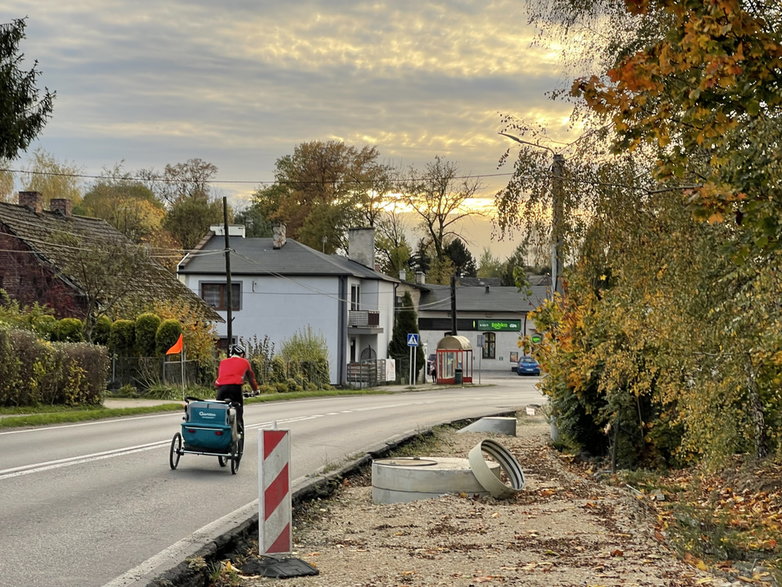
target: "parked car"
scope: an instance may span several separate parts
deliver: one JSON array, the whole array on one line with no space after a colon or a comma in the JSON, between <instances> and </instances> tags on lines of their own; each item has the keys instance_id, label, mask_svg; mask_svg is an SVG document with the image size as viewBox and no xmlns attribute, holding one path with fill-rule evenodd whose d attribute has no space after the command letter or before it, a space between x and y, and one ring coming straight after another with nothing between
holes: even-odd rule
<instances>
[{"instance_id":1,"label":"parked car","mask_svg":"<svg viewBox=\"0 0 782 587\"><path fill-rule=\"evenodd\" d=\"M516 369L517 375L540 375L540 367L537 361L533 357L529 356L522 356L518 362Z\"/></svg>"}]
</instances>

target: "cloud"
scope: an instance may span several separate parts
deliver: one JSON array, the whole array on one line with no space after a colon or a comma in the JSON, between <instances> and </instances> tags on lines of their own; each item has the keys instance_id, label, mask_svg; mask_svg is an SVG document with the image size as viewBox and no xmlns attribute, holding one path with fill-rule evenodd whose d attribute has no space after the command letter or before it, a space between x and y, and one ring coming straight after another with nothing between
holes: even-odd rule
<instances>
[{"instance_id":1,"label":"cloud","mask_svg":"<svg viewBox=\"0 0 782 587\"><path fill-rule=\"evenodd\" d=\"M233 0L217 4L210 0L76 0L68 3L45 0L8 0L3 9L4 20L28 15L27 38L21 44L28 61L37 58L41 83L58 92L53 116L37 143L59 160L76 161L92 174L123 159L127 169L158 168L198 156L219 166L219 180L271 181L275 162L302 141L337 138L352 144L373 144L393 165L420 167L440 154L456 162L464 173L491 174L508 143L497 135L500 113L512 113L559 125L569 108L551 103L544 94L562 85L555 52L531 45L532 31L526 26L522 3L515 0L381 0L373 1L323 0ZM247 192L249 188L225 184L227 190Z\"/></svg>"}]
</instances>

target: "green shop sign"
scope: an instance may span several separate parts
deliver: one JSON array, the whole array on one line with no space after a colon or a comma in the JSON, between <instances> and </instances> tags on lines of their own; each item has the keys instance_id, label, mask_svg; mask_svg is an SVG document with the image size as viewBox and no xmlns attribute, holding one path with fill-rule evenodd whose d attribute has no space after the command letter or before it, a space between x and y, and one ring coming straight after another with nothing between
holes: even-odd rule
<instances>
[{"instance_id":1,"label":"green shop sign","mask_svg":"<svg viewBox=\"0 0 782 587\"><path fill-rule=\"evenodd\" d=\"M520 332L521 326L521 320L477 320L473 322L473 326L476 330L489 331L509 331Z\"/></svg>"}]
</instances>

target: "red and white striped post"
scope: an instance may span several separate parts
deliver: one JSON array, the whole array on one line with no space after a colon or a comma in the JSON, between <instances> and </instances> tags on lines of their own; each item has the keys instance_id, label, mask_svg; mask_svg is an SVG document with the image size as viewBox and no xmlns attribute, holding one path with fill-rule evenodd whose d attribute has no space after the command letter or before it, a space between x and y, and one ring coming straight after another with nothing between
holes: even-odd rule
<instances>
[{"instance_id":1,"label":"red and white striped post","mask_svg":"<svg viewBox=\"0 0 782 587\"><path fill-rule=\"evenodd\" d=\"M290 487L290 439L288 430L260 430L259 453L260 457L259 476L260 497L259 502L259 545L260 555L291 553L292 547L291 532L292 524L292 511Z\"/></svg>"}]
</instances>

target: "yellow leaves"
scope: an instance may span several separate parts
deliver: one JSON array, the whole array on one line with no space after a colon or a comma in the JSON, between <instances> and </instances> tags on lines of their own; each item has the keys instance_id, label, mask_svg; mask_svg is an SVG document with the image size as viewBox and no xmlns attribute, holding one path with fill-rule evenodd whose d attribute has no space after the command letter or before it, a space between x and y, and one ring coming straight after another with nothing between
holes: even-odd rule
<instances>
[{"instance_id":1,"label":"yellow leaves","mask_svg":"<svg viewBox=\"0 0 782 587\"><path fill-rule=\"evenodd\" d=\"M683 558L684 562L700 570L704 571L708 571L708 565L701 559L696 557L689 553L686 553Z\"/></svg>"}]
</instances>

